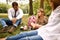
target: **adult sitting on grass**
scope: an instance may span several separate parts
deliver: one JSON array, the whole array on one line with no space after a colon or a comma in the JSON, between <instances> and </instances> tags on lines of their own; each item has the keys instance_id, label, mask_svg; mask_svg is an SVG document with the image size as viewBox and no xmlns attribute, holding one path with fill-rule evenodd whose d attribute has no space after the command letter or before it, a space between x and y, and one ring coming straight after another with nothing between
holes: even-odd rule
<instances>
[{"instance_id":1,"label":"adult sitting on grass","mask_svg":"<svg viewBox=\"0 0 60 40\"><path fill-rule=\"evenodd\" d=\"M8 17L9 19L8 20L4 19L1 19L1 23L3 27L2 32L4 32L8 26L8 25L12 25L11 29L7 32L13 32L16 27L20 24L23 16L23 11L18 7L18 3L17 2L13 2L12 5L13 8L10 8L8 11Z\"/></svg>"},{"instance_id":2,"label":"adult sitting on grass","mask_svg":"<svg viewBox=\"0 0 60 40\"><path fill-rule=\"evenodd\" d=\"M24 32L17 35L5 38L0 39L1 40L60 40L60 0L50 0L50 5L52 9L52 12L49 18L48 23L44 26L43 26L38 29L34 31Z\"/></svg>"}]
</instances>

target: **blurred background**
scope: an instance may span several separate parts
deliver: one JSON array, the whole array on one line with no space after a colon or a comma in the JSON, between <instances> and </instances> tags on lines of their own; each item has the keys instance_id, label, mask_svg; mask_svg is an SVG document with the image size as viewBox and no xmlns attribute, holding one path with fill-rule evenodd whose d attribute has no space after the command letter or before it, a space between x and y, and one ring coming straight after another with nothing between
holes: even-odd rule
<instances>
[{"instance_id":1,"label":"blurred background","mask_svg":"<svg viewBox=\"0 0 60 40\"><path fill-rule=\"evenodd\" d=\"M7 10L12 7L12 5L11 7L12 2L16 1L19 5L19 7L23 10L24 14L28 14L32 15L33 14L37 14L37 9L40 9L38 8L43 7L46 15L49 16L50 14L51 9L49 5L49 0L0 0L0 14L3 13L7 13Z\"/></svg>"},{"instance_id":2,"label":"blurred background","mask_svg":"<svg viewBox=\"0 0 60 40\"><path fill-rule=\"evenodd\" d=\"M7 13L8 9L12 7L11 3L12 5L12 2L17 2L19 4L19 8L21 8L23 10L24 14L23 19L22 17L22 21L23 25L22 23L12 34L7 33L9 32L4 33L0 33L0 38L10 36L18 34L21 32L24 32L20 30L20 27L24 25L28 25L27 24L28 21L27 21L29 17L30 16L34 14L35 16L37 14L37 10L40 8L43 8L45 12L45 14L48 18L49 17L51 10L51 8L49 4L49 0L0 0L0 18L8 18L7 15ZM2 29L2 25L0 23L0 31Z\"/></svg>"}]
</instances>

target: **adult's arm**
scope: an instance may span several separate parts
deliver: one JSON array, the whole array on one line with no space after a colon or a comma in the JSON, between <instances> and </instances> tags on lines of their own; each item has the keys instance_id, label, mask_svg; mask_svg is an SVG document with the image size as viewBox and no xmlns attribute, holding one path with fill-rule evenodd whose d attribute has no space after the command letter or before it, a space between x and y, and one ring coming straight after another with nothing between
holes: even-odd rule
<instances>
[{"instance_id":1,"label":"adult's arm","mask_svg":"<svg viewBox=\"0 0 60 40\"><path fill-rule=\"evenodd\" d=\"M12 20L12 16L10 8L8 11L8 17L11 21Z\"/></svg>"}]
</instances>

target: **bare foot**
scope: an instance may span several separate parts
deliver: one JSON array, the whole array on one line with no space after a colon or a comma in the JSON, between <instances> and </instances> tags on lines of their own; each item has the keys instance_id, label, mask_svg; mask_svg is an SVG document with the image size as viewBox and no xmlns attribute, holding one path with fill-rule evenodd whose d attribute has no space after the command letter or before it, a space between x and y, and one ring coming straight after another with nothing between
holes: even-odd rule
<instances>
[{"instance_id":1,"label":"bare foot","mask_svg":"<svg viewBox=\"0 0 60 40\"><path fill-rule=\"evenodd\" d=\"M6 40L6 38L0 38L0 40Z\"/></svg>"}]
</instances>

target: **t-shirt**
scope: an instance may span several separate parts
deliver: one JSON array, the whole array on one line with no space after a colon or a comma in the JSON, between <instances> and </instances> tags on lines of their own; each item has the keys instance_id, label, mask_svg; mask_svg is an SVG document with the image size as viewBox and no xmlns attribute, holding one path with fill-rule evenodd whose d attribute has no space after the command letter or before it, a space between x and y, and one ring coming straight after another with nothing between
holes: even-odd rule
<instances>
[{"instance_id":1,"label":"t-shirt","mask_svg":"<svg viewBox=\"0 0 60 40\"><path fill-rule=\"evenodd\" d=\"M47 24L48 20L48 19L45 15L44 18L40 19L42 18L37 19L37 23L40 25L44 25Z\"/></svg>"}]
</instances>

